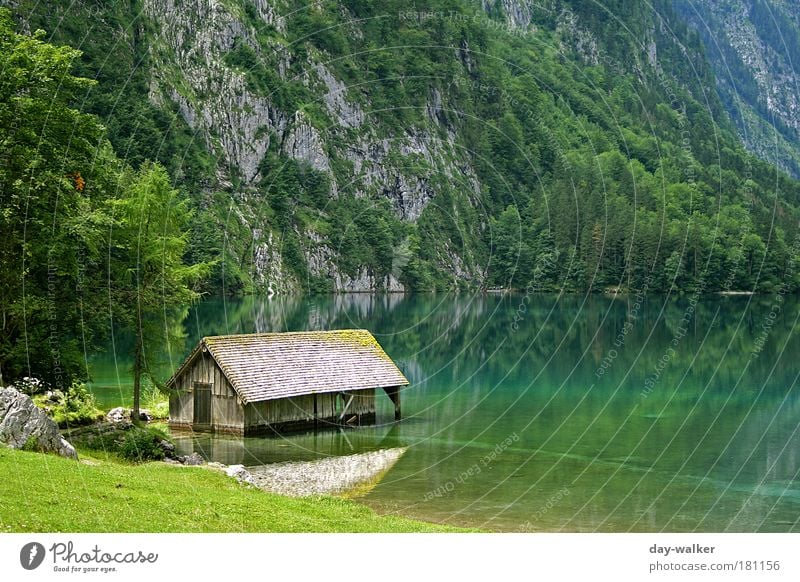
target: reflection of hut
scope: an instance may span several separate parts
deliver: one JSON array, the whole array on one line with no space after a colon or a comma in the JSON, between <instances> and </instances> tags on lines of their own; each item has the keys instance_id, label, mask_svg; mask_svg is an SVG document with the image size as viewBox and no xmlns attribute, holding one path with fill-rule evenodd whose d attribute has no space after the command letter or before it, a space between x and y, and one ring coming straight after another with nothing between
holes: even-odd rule
<instances>
[{"instance_id":1,"label":"reflection of hut","mask_svg":"<svg viewBox=\"0 0 800 582\"><path fill-rule=\"evenodd\" d=\"M409 382L367 330L338 330L340 331L251 334L207 337L202 339L167 383L172 392L170 399L170 427L248 435L306 429L327 425L358 425L375 423L375 389L382 388L394 404L395 418L400 419L400 388Z\"/></svg>"},{"instance_id":2,"label":"reflection of hut","mask_svg":"<svg viewBox=\"0 0 800 582\"><path fill-rule=\"evenodd\" d=\"M407 449L401 447L340 456L328 457L311 461L293 461L257 466L249 466L248 471L251 475L256 486L267 491L284 495L297 496L322 495L342 495L352 497L364 495L377 485L385 475L397 462Z\"/></svg>"}]
</instances>

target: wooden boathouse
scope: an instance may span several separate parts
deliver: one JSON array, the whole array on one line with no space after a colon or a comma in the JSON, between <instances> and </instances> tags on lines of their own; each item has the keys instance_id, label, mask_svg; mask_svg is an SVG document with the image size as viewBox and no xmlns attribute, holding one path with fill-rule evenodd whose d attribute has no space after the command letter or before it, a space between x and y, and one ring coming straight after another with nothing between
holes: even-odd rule
<instances>
[{"instance_id":1,"label":"wooden boathouse","mask_svg":"<svg viewBox=\"0 0 800 582\"><path fill-rule=\"evenodd\" d=\"M376 389L382 389L393 402L396 421L400 418L400 389L409 382L368 330L338 330L334 331L248 334L205 337L197 345L167 383L170 393L170 428L244 435L277 433L330 426L355 426L374 423L376 416Z\"/></svg>"}]
</instances>

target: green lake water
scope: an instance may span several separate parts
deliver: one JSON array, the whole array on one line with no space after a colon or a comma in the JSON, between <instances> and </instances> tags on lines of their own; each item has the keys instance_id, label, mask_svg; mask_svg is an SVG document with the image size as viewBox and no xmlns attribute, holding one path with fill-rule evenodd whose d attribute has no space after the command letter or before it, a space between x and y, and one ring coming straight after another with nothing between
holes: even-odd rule
<instances>
[{"instance_id":1,"label":"green lake water","mask_svg":"<svg viewBox=\"0 0 800 582\"><path fill-rule=\"evenodd\" d=\"M273 438L183 438L178 444L183 451L196 450L211 460L249 465L348 454L398 446L409 447L404 456L361 501L381 511L443 522L506 531L791 531L800 529L800 402L796 388L800 357L797 328L800 302L780 296L679 298L619 296L380 295L355 294L306 298L210 299L191 309L185 324L188 339L161 363L165 374L176 367L201 335L314 329L369 328L412 383L403 393L403 421L393 423L389 399L379 393L379 424L374 427ZM130 401L129 363L123 356L126 338L118 338L115 347L93 359L94 393L106 407Z\"/></svg>"}]
</instances>

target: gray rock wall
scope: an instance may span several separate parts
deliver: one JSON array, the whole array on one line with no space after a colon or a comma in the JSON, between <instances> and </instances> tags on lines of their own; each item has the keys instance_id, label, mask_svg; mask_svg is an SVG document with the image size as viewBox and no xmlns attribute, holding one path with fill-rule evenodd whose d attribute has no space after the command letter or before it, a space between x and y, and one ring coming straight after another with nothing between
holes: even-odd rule
<instances>
[{"instance_id":1,"label":"gray rock wall","mask_svg":"<svg viewBox=\"0 0 800 582\"><path fill-rule=\"evenodd\" d=\"M55 422L34 404L30 397L13 388L0 388L0 442L14 449L30 448L42 452L54 453L64 457L77 459L77 454L73 446L65 439L61 435Z\"/></svg>"},{"instance_id":2,"label":"gray rock wall","mask_svg":"<svg viewBox=\"0 0 800 582\"><path fill-rule=\"evenodd\" d=\"M464 156L456 145L455 132L442 113L442 96L436 92L429 96L428 119L421 127L407 127L400 131L379 131L369 113L369 98L360 90L351 88L335 76L324 53L304 47L306 54L301 60L291 43L267 40L243 13L243 4L218 0L145 0L143 14L157 32L150 50L153 64L149 100L158 107L175 107L190 127L196 130L219 162L219 184L242 183L242 193L235 198L230 216L252 233L252 279L257 288L271 295L293 293L301 285L282 260L280 233L271 231L258 212L261 163L272 146L282 155L329 175L331 199L342 195L362 197L377 193L389 199L400 219L415 222L436 194L433 175L461 185L469 200L477 200L481 189L473 168L463 162ZM256 92L248 83L248 72L225 61L233 46L248 46L258 60L288 82L301 83L313 92L330 120L326 124L301 112L281 110L273 93ZM325 245L312 233L299 233L310 274L330 278L335 291L404 291L396 276L382 279L365 270L352 276L338 271L335 250ZM280 2L258 0L253 4L260 20L274 28L279 38L286 32ZM353 176L337 177L333 171L332 156L352 164ZM431 169L431 176L420 177L411 167L414 161L424 161ZM522 26L529 18L522 8L513 12Z\"/></svg>"}]
</instances>

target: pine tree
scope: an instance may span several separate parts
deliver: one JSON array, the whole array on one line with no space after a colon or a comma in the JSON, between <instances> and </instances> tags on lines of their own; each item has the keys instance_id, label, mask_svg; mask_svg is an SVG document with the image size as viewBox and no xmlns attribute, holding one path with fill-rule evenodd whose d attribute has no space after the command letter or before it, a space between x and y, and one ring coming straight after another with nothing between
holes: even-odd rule
<instances>
[{"instance_id":1,"label":"pine tree","mask_svg":"<svg viewBox=\"0 0 800 582\"><path fill-rule=\"evenodd\" d=\"M102 288L94 277L102 254L101 234L106 218L99 209L106 182L115 173L114 160L102 141L103 129L97 119L74 108L75 96L94 83L70 73L81 52L67 47L57 47L43 41L44 31L38 31L31 36L14 32L9 11L0 8L0 188L0 376L0 385L33 374L55 388L67 389L73 380L86 378L85 349L91 349L103 323L103 311L98 306Z\"/></svg>"},{"instance_id":2,"label":"pine tree","mask_svg":"<svg viewBox=\"0 0 800 582\"><path fill-rule=\"evenodd\" d=\"M176 310L198 298L199 294L193 287L208 274L210 267L208 263L185 265L184 260L189 234L188 228L192 217L187 198L171 186L167 171L159 164L145 163L132 178L125 196L113 202L117 227L112 239L115 258L111 284L117 317L134 331L133 362L134 397L132 416L135 421L139 418L142 379L147 378L158 387L160 382L153 375L153 359L174 337L174 325L171 316Z\"/></svg>"}]
</instances>

